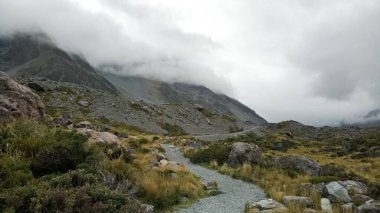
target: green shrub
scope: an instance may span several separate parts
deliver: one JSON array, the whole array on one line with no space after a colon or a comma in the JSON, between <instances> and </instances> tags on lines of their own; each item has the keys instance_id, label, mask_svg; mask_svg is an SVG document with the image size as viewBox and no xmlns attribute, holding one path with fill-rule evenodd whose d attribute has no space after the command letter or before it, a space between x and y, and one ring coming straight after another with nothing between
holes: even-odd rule
<instances>
[{"instance_id":1,"label":"green shrub","mask_svg":"<svg viewBox=\"0 0 380 213\"><path fill-rule=\"evenodd\" d=\"M55 134L55 138L54 142L47 144L34 160L31 165L31 169L34 175L39 177L43 175L48 174L60 172L66 172L75 169L78 164L84 163L86 159L90 154L86 148L85 145L87 138L81 134L73 132L63 131L59 131Z\"/></svg>"},{"instance_id":2,"label":"green shrub","mask_svg":"<svg viewBox=\"0 0 380 213\"><path fill-rule=\"evenodd\" d=\"M189 153L189 157L191 162L196 163L208 163L212 161L215 161L219 163L217 164L222 164L226 162L227 162L230 151L230 147L228 145L220 144L222 145L217 144L219 145L212 145L208 148L195 151L193 153Z\"/></svg>"},{"instance_id":3,"label":"green shrub","mask_svg":"<svg viewBox=\"0 0 380 213\"><path fill-rule=\"evenodd\" d=\"M187 135L186 133L181 126L175 124L163 123L158 123L161 128L167 131L168 131L168 135L173 136L178 136Z\"/></svg>"},{"instance_id":4,"label":"green shrub","mask_svg":"<svg viewBox=\"0 0 380 213\"><path fill-rule=\"evenodd\" d=\"M29 180L33 179L33 177L32 173L29 168L29 163L24 159L22 159L4 154L0 154L0 190L5 189L26 184Z\"/></svg>"}]
</instances>

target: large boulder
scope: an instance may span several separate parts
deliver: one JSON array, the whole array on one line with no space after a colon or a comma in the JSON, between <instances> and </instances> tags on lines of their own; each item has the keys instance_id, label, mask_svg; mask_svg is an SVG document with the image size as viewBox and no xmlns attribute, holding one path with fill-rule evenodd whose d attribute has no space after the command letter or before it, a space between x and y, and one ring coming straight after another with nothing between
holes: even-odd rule
<instances>
[{"instance_id":1,"label":"large boulder","mask_svg":"<svg viewBox=\"0 0 380 213\"><path fill-rule=\"evenodd\" d=\"M338 183L339 182L334 181L329 183L326 186L327 190L329 194L329 195L338 200L344 203L348 203L352 202L352 199L349 197L347 189Z\"/></svg>"},{"instance_id":2,"label":"large boulder","mask_svg":"<svg viewBox=\"0 0 380 213\"><path fill-rule=\"evenodd\" d=\"M321 201L321 208L322 212L331 213L333 212L332 207L330 200L329 200L326 198L322 198Z\"/></svg>"},{"instance_id":3,"label":"large boulder","mask_svg":"<svg viewBox=\"0 0 380 213\"><path fill-rule=\"evenodd\" d=\"M321 170L321 166L315 161L312 159L301 156L283 156L279 157L275 157L273 160L274 165L279 166L279 167L294 170L298 170L307 174L311 176L318 176Z\"/></svg>"},{"instance_id":4,"label":"large boulder","mask_svg":"<svg viewBox=\"0 0 380 213\"><path fill-rule=\"evenodd\" d=\"M367 194L368 192L368 186L365 184L361 182L357 181L349 180L345 180L347 181L339 181L338 183L343 186L347 189L349 193L354 194Z\"/></svg>"},{"instance_id":5,"label":"large boulder","mask_svg":"<svg viewBox=\"0 0 380 213\"><path fill-rule=\"evenodd\" d=\"M358 212L361 213L379 213L380 211L380 202L372 200L368 201L364 204L358 207Z\"/></svg>"},{"instance_id":6,"label":"large boulder","mask_svg":"<svg viewBox=\"0 0 380 213\"><path fill-rule=\"evenodd\" d=\"M111 133L107 132L98 132L90 129L84 128L78 128L77 130L78 132L88 136L89 137L88 140L89 143L97 143L97 142L101 143L114 144L119 144L120 146L121 142L120 139L115 135Z\"/></svg>"},{"instance_id":7,"label":"large boulder","mask_svg":"<svg viewBox=\"0 0 380 213\"><path fill-rule=\"evenodd\" d=\"M288 210L284 205L272 199L264 199L257 202L253 203L252 207L255 211L256 212L287 212Z\"/></svg>"},{"instance_id":8,"label":"large boulder","mask_svg":"<svg viewBox=\"0 0 380 213\"><path fill-rule=\"evenodd\" d=\"M293 205L307 207L311 207L313 204L312 199L308 197L294 196L284 196L282 199L282 203L284 203L286 205Z\"/></svg>"},{"instance_id":9,"label":"large boulder","mask_svg":"<svg viewBox=\"0 0 380 213\"><path fill-rule=\"evenodd\" d=\"M30 119L43 120L45 107L40 97L36 94L32 92L29 88L19 84L3 72L0 72L0 122L6 121L15 118L26 118Z\"/></svg>"},{"instance_id":10,"label":"large boulder","mask_svg":"<svg viewBox=\"0 0 380 213\"><path fill-rule=\"evenodd\" d=\"M231 145L231 150L229 154L229 158L228 161L229 165L235 167L243 164L244 163L248 163L257 164L262 162L262 155L261 150L257 145L253 144L244 143L240 142L236 142Z\"/></svg>"},{"instance_id":11,"label":"large boulder","mask_svg":"<svg viewBox=\"0 0 380 213\"><path fill-rule=\"evenodd\" d=\"M363 204L370 200L374 200L370 197L365 195L360 194L356 194L352 196L353 203L356 205L358 205L358 206Z\"/></svg>"}]
</instances>

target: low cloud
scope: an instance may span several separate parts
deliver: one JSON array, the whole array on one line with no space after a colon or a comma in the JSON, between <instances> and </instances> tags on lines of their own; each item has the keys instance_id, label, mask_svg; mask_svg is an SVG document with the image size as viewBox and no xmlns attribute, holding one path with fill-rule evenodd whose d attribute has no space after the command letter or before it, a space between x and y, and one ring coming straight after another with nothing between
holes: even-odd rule
<instances>
[{"instance_id":1,"label":"low cloud","mask_svg":"<svg viewBox=\"0 0 380 213\"><path fill-rule=\"evenodd\" d=\"M200 84L235 97L252 108L268 120L274 122L292 119L314 125L338 125L341 120L351 121L360 120L365 113L380 107L380 33L378 22L380 18L380 0L352 1L338 0L334 1L264 0L247 0L235 1L201 0L186 1L170 0L59 0L55 1L45 0L24 1L20 0L1 0L0 5L0 34L7 35L17 32L42 31L49 35L59 46L69 51L82 53L94 66L119 65L118 73L124 75L139 75L170 82L176 81Z\"/></svg>"}]
</instances>

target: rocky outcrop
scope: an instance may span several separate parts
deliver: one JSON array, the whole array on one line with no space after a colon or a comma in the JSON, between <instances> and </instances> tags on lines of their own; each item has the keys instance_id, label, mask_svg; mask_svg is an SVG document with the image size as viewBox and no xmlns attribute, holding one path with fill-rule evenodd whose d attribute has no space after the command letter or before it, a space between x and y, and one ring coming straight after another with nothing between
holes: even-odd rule
<instances>
[{"instance_id":1,"label":"rocky outcrop","mask_svg":"<svg viewBox=\"0 0 380 213\"><path fill-rule=\"evenodd\" d=\"M321 170L321 166L315 161L309 158L304 157L300 156L280 156L282 157L277 157L273 159L273 164L282 168L294 170L298 170L307 174L311 176L318 176Z\"/></svg>"},{"instance_id":2,"label":"rocky outcrop","mask_svg":"<svg viewBox=\"0 0 380 213\"><path fill-rule=\"evenodd\" d=\"M330 183L326 185L326 187L328 191L329 195L344 203L349 203L352 201L348 194L348 192L346 188L341 185L337 182L333 181L335 182L330 182Z\"/></svg>"},{"instance_id":3,"label":"rocky outcrop","mask_svg":"<svg viewBox=\"0 0 380 213\"><path fill-rule=\"evenodd\" d=\"M44 111L45 107L41 100L39 96L34 93L28 88L24 86L19 84L4 73L0 71L0 122L6 121L10 119L17 118L28 118L40 120L44 118Z\"/></svg>"},{"instance_id":4,"label":"rocky outcrop","mask_svg":"<svg viewBox=\"0 0 380 213\"><path fill-rule=\"evenodd\" d=\"M256 212L268 212L266 213L275 212L287 212L288 210L284 205L272 199L265 199L254 203L252 206L253 210Z\"/></svg>"},{"instance_id":5,"label":"rocky outcrop","mask_svg":"<svg viewBox=\"0 0 380 213\"><path fill-rule=\"evenodd\" d=\"M262 158L261 149L257 146L258 145L239 142L236 142L231 145L231 150L229 154L229 158L228 161L229 165L235 167L243 164L244 163L248 163L257 164L262 163Z\"/></svg>"}]
</instances>

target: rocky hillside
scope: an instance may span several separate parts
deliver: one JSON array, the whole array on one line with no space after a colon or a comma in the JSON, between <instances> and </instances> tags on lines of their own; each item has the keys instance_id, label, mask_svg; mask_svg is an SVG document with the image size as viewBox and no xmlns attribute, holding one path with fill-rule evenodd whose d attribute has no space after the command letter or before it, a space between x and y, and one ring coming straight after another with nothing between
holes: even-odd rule
<instances>
[{"instance_id":1,"label":"rocky hillside","mask_svg":"<svg viewBox=\"0 0 380 213\"><path fill-rule=\"evenodd\" d=\"M9 38L0 38L0 70L15 78L27 78L36 76L43 77L56 81L63 82L70 82L108 91L115 92L113 85L96 72L85 60L78 55L73 54L69 54L58 48L44 35L33 35L19 34Z\"/></svg>"},{"instance_id":2,"label":"rocky hillside","mask_svg":"<svg viewBox=\"0 0 380 213\"><path fill-rule=\"evenodd\" d=\"M136 126L149 132L177 135L189 134L198 135L233 132L249 129L256 125L263 124L267 122L252 110L236 100L221 94L217 94L205 87L178 83L170 84L138 77L121 77L113 74L105 73L95 69L82 58L74 54L69 54L55 46L44 35L17 35L11 38L0 39L0 70L4 71L9 75L18 79L18 81L38 92L44 97L48 108L61 109L61 114L72 114L78 110L96 118L100 117Z\"/></svg>"}]
</instances>

